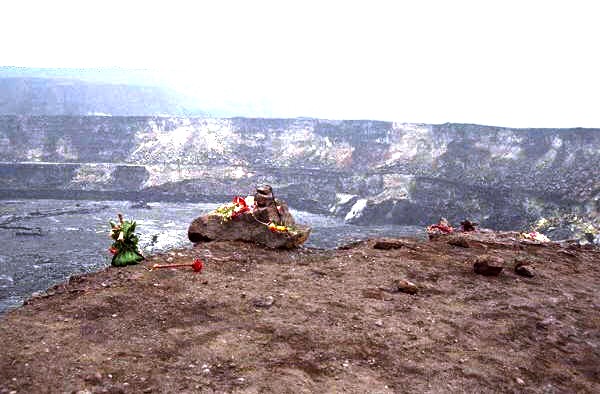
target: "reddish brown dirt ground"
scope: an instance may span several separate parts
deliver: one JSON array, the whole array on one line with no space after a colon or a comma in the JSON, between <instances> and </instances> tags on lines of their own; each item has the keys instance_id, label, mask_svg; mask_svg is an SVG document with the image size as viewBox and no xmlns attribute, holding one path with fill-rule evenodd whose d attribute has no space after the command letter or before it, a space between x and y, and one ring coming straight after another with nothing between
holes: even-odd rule
<instances>
[{"instance_id":1,"label":"reddish brown dirt ground","mask_svg":"<svg viewBox=\"0 0 600 394\"><path fill-rule=\"evenodd\" d=\"M373 240L330 251L314 250L277 251L237 242L215 242L199 245L194 249L153 256L140 266L107 269L91 275L76 277L0 318L0 393L90 392L95 393L192 393L196 392L285 393L519 392L528 393L600 392L600 250L565 244L535 245L514 240L511 234L480 233L460 236L462 241L447 243L458 236L443 236L431 241L405 239L393 241L394 250L375 249ZM474 274L473 258L484 254L503 258L505 268L497 278ZM205 268L199 275L190 269L147 270L153 263L163 263L171 256L175 262L191 262L196 255L205 259ZM389 291L395 278L413 281L419 289L416 295ZM515 258L526 260L535 271L533 279L519 276L512 271Z\"/></svg>"}]
</instances>

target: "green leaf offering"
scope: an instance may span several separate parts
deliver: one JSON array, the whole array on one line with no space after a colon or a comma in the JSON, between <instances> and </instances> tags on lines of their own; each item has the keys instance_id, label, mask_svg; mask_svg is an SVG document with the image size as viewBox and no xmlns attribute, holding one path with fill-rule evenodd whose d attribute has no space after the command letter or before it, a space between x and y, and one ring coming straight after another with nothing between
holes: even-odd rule
<instances>
[{"instance_id":1,"label":"green leaf offering","mask_svg":"<svg viewBox=\"0 0 600 394\"><path fill-rule=\"evenodd\" d=\"M118 213L119 223L109 222L111 229L111 238L114 241L109 250L114 255L111 262L112 266L119 266L134 265L145 259L144 258L138 248L138 238L135 234L136 225L136 221L127 221L123 220L123 215Z\"/></svg>"}]
</instances>

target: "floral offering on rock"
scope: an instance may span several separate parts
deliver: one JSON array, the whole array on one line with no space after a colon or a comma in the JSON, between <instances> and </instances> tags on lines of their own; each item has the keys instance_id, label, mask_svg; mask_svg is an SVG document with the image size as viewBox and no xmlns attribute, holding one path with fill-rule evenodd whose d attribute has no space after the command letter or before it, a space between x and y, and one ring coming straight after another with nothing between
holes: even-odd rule
<instances>
[{"instance_id":1,"label":"floral offering on rock","mask_svg":"<svg viewBox=\"0 0 600 394\"><path fill-rule=\"evenodd\" d=\"M448 234L453 233L454 229L445 218L441 218L439 222L439 223L428 226L426 230L428 234L432 235L433 234Z\"/></svg>"},{"instance_id":2,"label":"floral offering on rock","mask_svg":"<svg viewBox=\"0 0 600 394\"><path fill-rule=\"evenodd\" d=\"M534 241L540 242L542 243L551 242L551 241L548 237L541 233L536 231L530 231L532 232L525 233L521 233L520 236L521 238Z\"/></svg>"},{"instance_id":3,"label":"floral offering on rock","mask_svg":"<svg viewBox=\"0 0 600 394\"><path fill-rule=\"evenodd\" d=\"M254 198L250 196L245 199L241 197L237 196L233 198L232 202L224 204L220 206L212 213L220 217L222 222L226 222L234 218L239 216L244 213L249 211L254 210L254 205L252 201L252 208L247 205L246 199Z\"/></svg>"},{"instance_id":4,"label":"floral offering on rock","mask_svg":"<svg viewBox=\"0 0 600 394\"><path fill-rule=\"evenodd\" d=\"M268 229L272 232L290 232L292 231L289 227L281 225L279 225L273 222L268 223Z\"/></svg>"},{"instance_id":5,"label":"floral offering on rock","mask_svg":"<svg viewBox=\"0 0 600 394\"><path fill-rule=\"evenodd\" d=\"M273 221L264 222L257 218L253 213L257 210L257 206L254 201L254 196L248 196L245 198L239 196L235 196L231 202L223 204L215 209L216 210L209 214L220 217L222 223L225 223L247 212L250 214L255 221L265 226L270 231L274 233L280 233L293 232L294 230L292 227L286 226ZM277 213L280 214L282 209L281 205L276 205Z\"/></svg>"},{"instance_id":6,"label":"floral offering on rock","mask_svg":"<svg viewBox=\"0 0 600 394\"><path fill-rule=\"evenodd\" d=\"M254 196L243 197L237 196L230 202L222 205L206 215L196 218L190 225L188 229L188 238L193 242L208 242L214 240L236 240L257 243L273 248L294 248L305 242L310 234L310 227L296 223L285 202L274 197L272 188L268 185L257 187Z\"/></svg>"}]
</instances>

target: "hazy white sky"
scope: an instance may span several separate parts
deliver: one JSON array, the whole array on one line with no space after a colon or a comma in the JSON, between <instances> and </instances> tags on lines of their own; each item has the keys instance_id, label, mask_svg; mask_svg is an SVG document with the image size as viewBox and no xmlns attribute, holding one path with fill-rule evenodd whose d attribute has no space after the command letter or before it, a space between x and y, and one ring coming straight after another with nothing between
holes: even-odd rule
<instances>
[{"instance_id":1,"label":"hazy white sky","mask_svg":"<svg viewBox=\"0 0 600 394\"><path fill-rule=\"evenodd\" d=\"M112 67L158 69L180 88L215 104L246 105L263 116L310 116L342 119L374 119L433 123L460 122L522 127L600 127L600 22L597 2L576 0L552 1L413 0L409 1L284 1L112 1L43 1L9 0L1 3L0 65L42 67Z\"/></svg>"}]
</instances>

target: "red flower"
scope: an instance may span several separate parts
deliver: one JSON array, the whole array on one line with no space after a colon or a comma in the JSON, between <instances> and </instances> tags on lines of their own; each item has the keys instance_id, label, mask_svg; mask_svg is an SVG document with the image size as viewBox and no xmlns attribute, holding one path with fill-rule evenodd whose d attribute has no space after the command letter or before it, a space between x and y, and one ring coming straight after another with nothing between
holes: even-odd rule
<instances>
[{"instance_id":1,"label":"red flower","mask_svg":"<svg viewBox=\"0 0 600 394\"><path fill-rule=\"evenodd\" d=\"M242 206L244 207L239 207L234 210L231 215L232 218L234 218L238 216L247 211L249 211L249 208L246 206Z\"/></svg>"},{"instance_id":2,"label":"red flower","mask_svg":"<svg viewBox=\"0 0 600 394\"><path fill-rule=\"evenodd\" d=\"M201 259L197 258L196 258L193 263L173 264L154 264L151 269L151 270L163 268L173 268L188 267L192 267L195 272L199 272L201 271L203 267L203 263Z\"/></svg>"},{"instance_id":3,"label":"red flower","mask_svg":"<svg viewBox=\"0 0 600 394\"><path fill-rule=\"evenodd\" d=\"M237 196L233 198L233 202L236 206L232 213L231 212L231 217L234 218L240 215L245 212L249 211L250 209L247 205L246 201L241 197Z\"/></svg>"},{"instance_id":4,"label":"red flower","mask_svg":"<svg viewBox=\"0 0 600 394\"><path fill-rule=\"evenodd\" d=\"M114 255L115 254L118 252L118 249L114 247L110 247L108 250L110 253Z\"/></svg>"},{"instance_id":5,"label":"red flower","mask_svg":"<svg viewBox=\"0 0 600 394\"><path fill-rule=\"evenodd\" d=\"M203 262L198 258L196 258L193 263L192 266L192 267L195 272L199 272L202 270L203 266Z\"/></svg>"},{"instance_id":6,"label":"red flower","mask_svg":"<svg viewBox=\"0 0 600 394\"><path fill-rule=\"evenodd\" d=\"M247 205L244 199L244 198L237 196L233 198L233 203L240 206L245 207L247 207Z\"/></svg>"}]
</instances>

